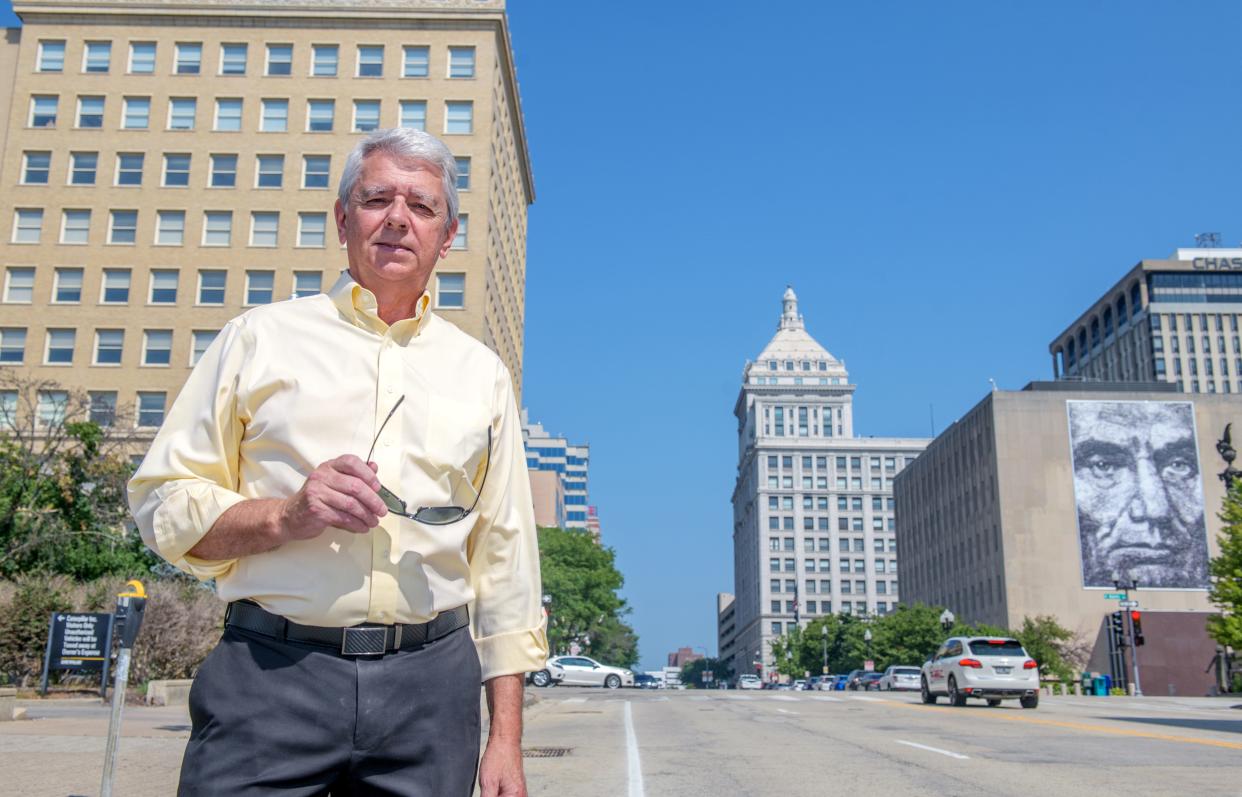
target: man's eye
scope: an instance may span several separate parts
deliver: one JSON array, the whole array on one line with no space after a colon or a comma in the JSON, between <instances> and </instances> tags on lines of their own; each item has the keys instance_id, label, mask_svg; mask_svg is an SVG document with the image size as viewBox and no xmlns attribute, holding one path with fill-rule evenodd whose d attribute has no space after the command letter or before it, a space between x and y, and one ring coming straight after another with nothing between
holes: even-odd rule
<instances>
[{"instance_id":1,"label":"man's eye","mask_svg":"<svg viewBox=\"0 0 1242 797\"><path fill-rule=\"evenodd\" d=\"M368 199L364 202L364 206L369 207L382 207L388 204L388 200L382 198L375 197Z\"/></svg>"},{"instance_id":2,"label":"man's eye","mask_svg":"<svg viewBox=\"0 0 1242 797\"><path fill-rule=\"evenodd\" d=\"M1164 469L1165 473L1171 476L1179 478L1184 478L1193 474L1196 470L1195 464L1187 458L1181 457L1176 457L1165 464Z\"/></svg>"},{"instance_id":3,"label":"man's eye","mask_svg":"<svg viewBox=\"0 0 1242 797\"><path fill-rule=\"evenodd\" d=\"M1117 461L1098 456L1090 458L1086 464L1092 475L1101 478L1110 478L1116 475L1121 466Z\"/></svg>"}]
</instances>

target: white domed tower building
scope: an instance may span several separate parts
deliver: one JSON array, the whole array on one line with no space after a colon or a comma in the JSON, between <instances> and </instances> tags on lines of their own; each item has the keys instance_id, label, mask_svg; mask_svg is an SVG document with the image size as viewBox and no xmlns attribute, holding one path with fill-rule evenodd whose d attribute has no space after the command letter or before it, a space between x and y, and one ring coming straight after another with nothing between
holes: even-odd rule
<instances>
[{"instance_id":1,"label":"white domed tower building","mask_svg":"<svg viewBox=\"0 0 1242 797\"><path fill-rule=\"evenodd\" d=\"M753 362L747 362L734 412L738 422L738 476L733 496L735 585L729 624L721 623L720 657L731 663L736 674L760 671L773 676L770 640L827 613L878 614L890 612L900 602L893 478L931 442L925 438L854 437L852 398L855 390L843 361L835 357L807 332L794 290L788 286L782 298L782 310L776 333Z\"/></svg>"}]
</instances>

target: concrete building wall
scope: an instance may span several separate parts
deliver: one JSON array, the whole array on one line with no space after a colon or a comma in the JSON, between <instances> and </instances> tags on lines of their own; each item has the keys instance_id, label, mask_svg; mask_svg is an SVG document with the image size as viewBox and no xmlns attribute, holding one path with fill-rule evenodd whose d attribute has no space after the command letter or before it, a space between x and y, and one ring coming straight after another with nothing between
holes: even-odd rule
<instances>
[{"instance_id":1,"label":"concrete building wall","mask_svg":"<svg viewBox=\"0 0 1242 797\"><path fill-rule=\"evenodd\" d=\"M536 525L540 527L562 527L564 512L564 493L559 475L551 471L532 470L527 470L530 478Z\"/></svg>"}]
</instances>

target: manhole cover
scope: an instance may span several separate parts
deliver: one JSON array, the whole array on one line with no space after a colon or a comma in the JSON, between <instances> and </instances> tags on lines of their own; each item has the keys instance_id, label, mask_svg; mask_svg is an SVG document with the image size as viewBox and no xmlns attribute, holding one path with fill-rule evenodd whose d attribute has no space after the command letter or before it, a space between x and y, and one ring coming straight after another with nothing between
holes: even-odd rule
<instances>
[{"instance_id":1,"label":"manhole cover","mask_svg":"<svg viewBox=\"0 0 1242 797\"><path fill-rule=\"evenodd\" d=\"M570 752L571 748L559 747L538 747L534 748L523 748L522 753L524 758L549 758L562 757L566 755Z\"/></svg>"}]
</instances>

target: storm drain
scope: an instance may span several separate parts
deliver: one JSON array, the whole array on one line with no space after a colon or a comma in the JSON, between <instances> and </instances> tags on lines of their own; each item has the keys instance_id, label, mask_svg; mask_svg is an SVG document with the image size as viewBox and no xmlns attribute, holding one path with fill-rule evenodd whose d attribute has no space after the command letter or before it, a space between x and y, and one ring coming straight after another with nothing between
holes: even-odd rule
<instances>
[{"instance_id":1,"label":"storm drain","mask_svg":"<svg viewBox=\"0 0 1242 797\"><path fill-rule=\"evenodd\" d=\"M523 758L558 758L567 755L571 750L571 748L563 747L536 747L534 748L523 748L522 752Z\"/></svg>"}]
</instances>

